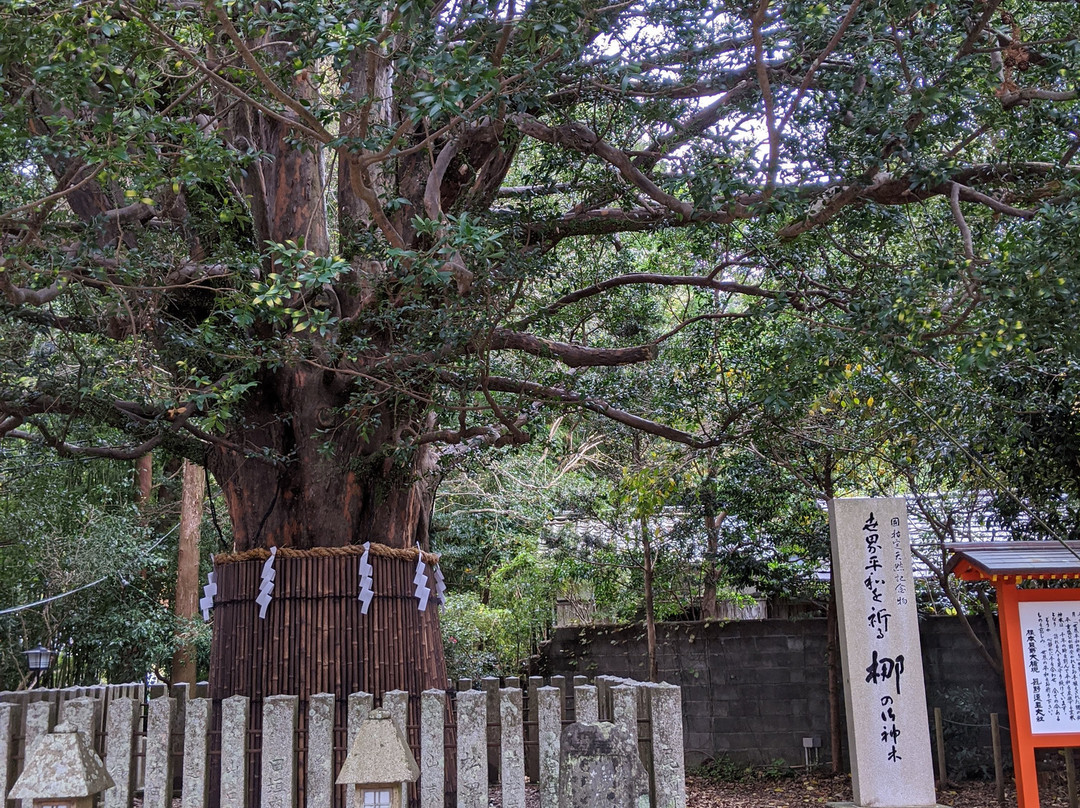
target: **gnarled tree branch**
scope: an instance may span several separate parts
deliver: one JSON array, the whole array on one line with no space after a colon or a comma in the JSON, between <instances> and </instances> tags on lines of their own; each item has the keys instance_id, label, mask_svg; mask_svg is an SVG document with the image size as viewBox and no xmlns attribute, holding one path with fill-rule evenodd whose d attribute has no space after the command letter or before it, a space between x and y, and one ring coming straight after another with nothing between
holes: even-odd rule
<instances>
[{"instance_id":1,"label":"gnarled tree branch","mask_svg":"<svg viewBox=\"0 0 1080 808\"><path fill-rule=\"evenodd\" d=\"M656 345L648 344L622 348L595 348L568 343L557 342L521 332L501 328L493 331L489 340L489 347L494 350L517 350L537 356L556 359L571 368L588 367L613 367L649 361L657 357Z\"/></svg>"}]
</instances>

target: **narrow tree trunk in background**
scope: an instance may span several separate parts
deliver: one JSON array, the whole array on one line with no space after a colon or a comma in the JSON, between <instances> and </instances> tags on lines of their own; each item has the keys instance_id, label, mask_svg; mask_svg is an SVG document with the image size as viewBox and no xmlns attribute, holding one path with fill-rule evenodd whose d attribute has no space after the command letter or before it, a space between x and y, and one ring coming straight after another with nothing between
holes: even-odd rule
<instances>
[{"instance_id":1,"label":"narrow tree trunk in background","mask_svg":"<svg viewBox=\"0 0 1080 808\"><path fill-rule=\"evenodd\" d=\"M205 475L202 467L185 459L183 468L176 592L174 602L174 614L182 621L196 618L198 604L199 542L205 490ZM171 679L173 684L182 683L194 684L196 680L196 649L180 635L177 639L177 647L172 658Z\"/></svg>"},{"instance_id":2,"label":"narrow tree trunk in background","mask_svg":"<svg viewBox=\"0 0 1080 808\"><path fill-rule=\"evenodd\" d=\"M827 611L827 668L830 735L830 752L833 774L842 774L842 737L843 729L840 713L840 669L838 619L836 605L835 587L830 584L830 593Z\"/></svg>"},{"instance_id":3,"label":"narrow tree trunk in background","mask_svg":"<svg viewBox=\"0 0 1080 808\"><path fill-rule=\"evenodd\" d=\"M836 591L836 576L838 567L835 562L835 555L831 555L829 599L827 610L827 664L831 763L833 774L843 773L842 741L845 728L841 720L840 705L842 682ZM826 455L823 465L824 475L822 482L822 492L827 502L835 498L835 486L833 476L834 467L831 455ZM831 545L831 525L830 527L830 547Z\"/></svg>"},{"instance_id":4,"label":"narrow tree trunk in background","mask_svg":"<svg viewBox=\"0 0 1080 808\"><path fill-rule=\"evenodd\" d=\"M716 557L718 549L719 529L726 516L726 511L719 514L706 516L705 521L707 540L703 581L702 608L702 620L719 619L719 614L717 600L717 587L719 579L719 571Z\"/></svg>"},{"instance_id":5,"label":"narrow tree trunk in background","mask_svg":"<svg viewBox=\"0 0 1080 808\"><path fill-rule=\"evenodd\" d=\"M654 682L658 681L656 634L653 592L653 556L648 523L646 517L642 516L640 522L644 560L644 587L646 630L648 654L649 681Z\"/></svg>"},{"instance_id":6,"label":"narrow tree trunk in background","mask_svg":"<svg viewBox=\"0 0 1080 808\"><path fill-rule=\"evenodd\" d=\"M137 503L141 506L148 504L152 493L153 461L152 454L146 454L136 460Z\"/></svg>"}]
</instances>

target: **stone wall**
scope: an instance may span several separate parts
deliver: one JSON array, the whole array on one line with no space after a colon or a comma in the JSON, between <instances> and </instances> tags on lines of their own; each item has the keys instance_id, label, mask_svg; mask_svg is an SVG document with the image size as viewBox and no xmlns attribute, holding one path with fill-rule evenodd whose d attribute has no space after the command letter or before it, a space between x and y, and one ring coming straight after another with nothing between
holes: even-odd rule
<instances>
[{"instance_id":1,"label":"stone wall","mask_svg":"<svg viewBox=\"0 0 1080 808\"><path fill-rule=\"evenodd\" d=\"M660 679L682 687L687 765L695 766L710 758L729 756L733 761L762 765L781 758L791 765L803 765L803 737L820 737L822 762L830 749L826 655L826 623L824 619L790 620L666 623L658 625L658 666ZM920 622L929 711L938 706L943 710L950 775L972 774L981 768L992 767L989 713L998 712L1003 727L1009 726L1003 682L989 666L956 618L931 618ZM638 679L647 679L647 652L643 625L559 628L541 654L543 673L623 676ZM978 624L974 627L985 637L985 627ZM1007 731L1002 740L1008 749Z\"/></svg>"}]
</instances>

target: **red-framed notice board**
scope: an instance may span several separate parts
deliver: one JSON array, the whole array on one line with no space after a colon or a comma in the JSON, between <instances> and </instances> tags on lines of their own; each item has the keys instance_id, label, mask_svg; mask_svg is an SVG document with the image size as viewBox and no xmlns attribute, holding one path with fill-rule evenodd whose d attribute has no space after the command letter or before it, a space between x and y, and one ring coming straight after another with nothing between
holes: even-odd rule
<instances>
[{"instance_id":1,"label":"red-framed notice board","mask_svg":"<svg viewBox=\"0 0 1080 808\"><path fill-rule=\"evenodd\" d=\"M991 581L996 589L1017 794L1019 808L1039 808L1034 749L1080 747L1080 542L1027 542L961 543L947 545L953 552L947 570L966 581ZM1019 588L1021 583L1028 582L1067 582L1066 588Z\"/></svg>"}]
</instances>

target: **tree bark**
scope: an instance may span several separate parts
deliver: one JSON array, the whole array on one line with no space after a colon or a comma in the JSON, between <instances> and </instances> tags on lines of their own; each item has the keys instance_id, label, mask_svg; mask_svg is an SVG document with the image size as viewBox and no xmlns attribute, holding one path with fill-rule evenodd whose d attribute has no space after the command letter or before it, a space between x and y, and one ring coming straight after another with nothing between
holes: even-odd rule
<instances>
[{"instance_id":1,"label":"tree bark","mask_svg":"<svg viewBox=\"0 0 1080 808\"><path fill-rule=\"evenodd\" d=\"M644 596L646 631L648 655L649 681L654 682L658 681L657 648L653 586L654 566L653 553L647 517L641 516L640 523L644 561L643 567L644 577Z\"/></svg>"},{"instance_id":2,"label":"tree bark","mask_svg":"<svg viewBox=\"0 0 1080 808\"><path fill-rule=\"evenodd\" d=\"M152 493L153 463L153 455L149 453L137 459L136 464L137 502L140 506L144 506L148 504Z\"/></svg>"},{"instance_id":3,"label":"tree bark","mask_svg":"<svg viewBox=\"0 0 1080 808\"><path fill-rule=\"evenodd\" d=\"M704 567L702 603L702 620L719 619L719 613L717 599L717 588L719 580L719 570L717 562L717 555L719 539L719 528L727 514L723 512L719 514L706 516L705 523L707 540Z\"/></svg>"},{"instance_id":4,"label":"tree bark","mask_svg":"<svg viewBox=\"0 0 1080 808\"><path fill-rule=\"evenodd\" d=\"M840 703L842 688L842 677L835 577L837 568L834 555L830 567L829 598L827 612L827 653L830 741L830 751L832 770L835 775L843 772L842 743L845 730L840 711ZM827 501L835 497L834 466L831 453L827 453L823 467L822 491Z\"/></svg>"},{"instance_id":5,"label":"tree bark","mask_svg":"<svg viewBox=\"0 0 1080 808\"><path fill-rule=\"evenodd\" d=\"M203 468L185 459L183 466L176 591L174 601L174 613L178 620L177 646L172 658L171 675L172 684L183 683L196 684L196 649L186 636L184 623L196 618L198 605L199 542L205 492L205 476Z\"/></svg>"},{"instance_id":6,"label":"tree bark","mask_svg":"<svg viewBox=\"0 0 1080 808\"><path fill-rule=\"evenodd\" d=\"M429 520L435 485L436 456L430 445L416 448L407 464L393 459L388 452L403 430L421 431L420 415L404 406L370 414L370 423L376 424L364 435L365 424L349 424L342 413L349 408L349 393L322 371L301 366L278 370L247 399L242 427L229 435L232 444L270 448L265 459L218 446L208 454L208 466L222 487L232 520L236 552L265 547L337 547L373 541L397 548L428 547Z\"/></svg>"},{"instance_id":7,"label":"tree bark","mask_svg":"<svg viewBox=\"0 0 1080 808\"><path fill-rule=\"evenodd\" d=\"M840 666L838 620L835 590L830 584L830 592L827 610L827 663L831 766L833 774L841 774L843 770L842 747L843 724L840 714Z\"/></svg>"}]
</instances>

